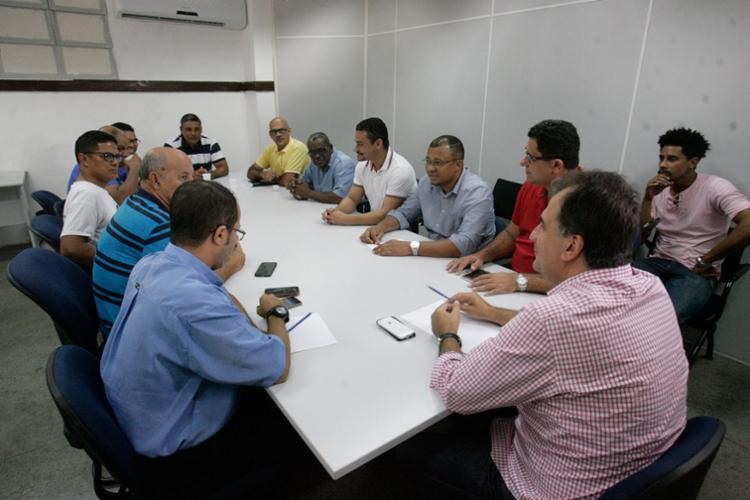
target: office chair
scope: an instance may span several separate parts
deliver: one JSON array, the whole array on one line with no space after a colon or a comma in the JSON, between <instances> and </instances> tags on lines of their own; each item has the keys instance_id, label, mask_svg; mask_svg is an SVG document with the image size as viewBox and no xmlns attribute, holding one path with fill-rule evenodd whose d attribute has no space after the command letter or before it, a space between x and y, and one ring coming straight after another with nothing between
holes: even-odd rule
<instances>
[{"instance_id":1,"label":"office chair","mask_svg":"<svg viewBox=\"0 0 750 500\"><path fill-rule=\"evenodd\" d=\"M55 215L54 207L55 203L61 200L59 196L49 191L43 190L38 190L31 193L32 198L40 205L41 209L40 211L36 212L36 215L46 214Z\"/></svg>"},{"instance_id":2,"label":"office chair","mask_svg":"<svg viewBox=\"0 0 750 500\"><path fill-rule=\"evenodd\" d=\"M60 244L60 236L63 226L63 221L60 216L43 213L34 217L31 221L31 232L38 237L40 241L46 244L56 252L59 252Z\"/></svg>"},{"instance_id":3,"label":"office chair","mask_svg":"<svg viewBox=\"0 0 750 500\"><path fill-rule=\"evenodd\" d=\"M10 283L33 301L50 316L62 344L74 344L84 348L95 354L98 352L97 339L99 324L93 296L91 278L78 264L50 250L41 248L28 248L13 257L7 267L6 274Z\"/></svg>"},{"instance_id":4,"label":"office chair","mask_svg":"<svg viewBox=\"0 0 750 500\"><path fill-rule=\"evenodd\" d=\"M493 189L496 234L503 230L512 217L517 196L522 184L500 178L498 178Z\"/></svg>"},{"instance_id":5,"label":"office chair","mask_svg":"<svg viewBox=\"0 0 750 500\"><path fill-rule=\"evenodd\" d=\"M64 208L65 204L65 199L61 199L55 203L53 207L54 215L56 215L60 217L63 217Z\"/></svg>"},{"instance_id":6,"label":"office chair","mask_svg":"<svg viewBox=\"0 0 750 500\"><path fill-rule=\"evenodd\" d=\"M57 348L49 357L46 369L46 378L49 391L62 417L66 436L71 446L84 449L93 462L93 471L94 490L98 498L139 497L140 486L137 479L136 468L136 454L117 421L107 400L99 371L99 359L92 353L78 346L64 345ZM107 480L102 478L102 466L120 483L118 492L108 491L105 487Z\"/></svg>"},{"instance_id":7,"label":"office chair","mask_svg":"<svg viewBox=\"0 0 750 500\"><path fill-rule=\"evenodd\" d=\"M664 498L681 499L696 499L706 475L725 435L726 425L720 420L706 415L689 419L685 429L674 444L659 458L655 462L614 485L601 496L599 500L640 499L660 499Z\"/></svg>"}]
</instances>

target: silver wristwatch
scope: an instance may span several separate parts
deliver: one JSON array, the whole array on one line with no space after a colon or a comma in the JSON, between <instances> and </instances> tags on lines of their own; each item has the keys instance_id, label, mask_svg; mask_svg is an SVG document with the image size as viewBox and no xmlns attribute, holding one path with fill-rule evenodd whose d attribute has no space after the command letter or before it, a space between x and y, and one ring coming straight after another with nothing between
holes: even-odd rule
<instances>
[{"instance_id":1,"label":"silver wristwatch","mask_svg":"<svg viewBox=\"0 0 750 500\"><path fill-rule=\"evenodd\" d=\"M696 258L696 263L695 267L704 268L712 267L711 266L712 264L708 262L704 261L703 257L701 256L700 256Z\"/></svg>"},{"instance_id":2,"label":"silver wristwatch","mask_svg":"<svg viewBox=\"0 0 750 500\"><path fill-rule=\"evenodd\" d=\"M420 246L420 242L418 241L411 241L410 244L411 251L413 256L417 256Z\"/></svg>"},{"instance_id":3,"label":"silver wristwatch","mask_svg":"<svg viewBox=\"0 0 750 500\"><path fill-rule=\"evenodd\" d=\"M516 278L517 291L521 292L525 292L527 289L528 284L528 280L524 275L519 273Z\"/></svg>"}]
</instances>

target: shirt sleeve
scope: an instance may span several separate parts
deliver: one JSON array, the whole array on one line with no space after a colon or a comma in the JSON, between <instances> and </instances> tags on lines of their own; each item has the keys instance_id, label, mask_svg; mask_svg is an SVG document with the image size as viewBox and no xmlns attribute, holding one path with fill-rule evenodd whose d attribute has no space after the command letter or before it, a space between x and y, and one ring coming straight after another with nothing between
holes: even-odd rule
<instances>
[{"instance_id":1,"label":"shirt sleeve","mask_svg":"<svg viewBox=\"0 0 750 500\"><path fill-rule=\"evenodd\" d=\"M726 214L731 220L743 210L750 208L750 202L745 195L738 190L733 184L725 179L716 177L713 182L716 182L714 204L716 209L722 213Z\"/></svg>"},{"instance_id":2,"label":"shirt sleeve","mask_svg":"<svg viewBox=\"0 0 750 500\"><path fill-rule=\"evenodd\" d=\"M295 173L299 174L303 173L309 161L309 158L306 146L302 143L298 142L295 147L288 154L290 155L285 167L284 173Z\"/></svg>"},{"instance_id":3,"label":"shirt sleeve","mask_svg":"<svg viewBox=\"0 0 750 500\"><path fill-rule=\"evenodd\" d=\"M93 240L95 238L98 221L98 213L96 195L86 190L77 190L72 196L68 196L64 210L65 215L63 227L61 233L61 237L69 235L82 236L87 237Z\"/></svg>"},{"instance_id":4,"label":"shirt sleeve","mask_svg":"<svg viewBox=\"0 0 750 500\"><path fill-rule=\"evenodd\" d=\"M302 178L302 180L306 183L311 186L311 189L316 190L314 184L312 176L312 171L313 165L311 161L305 169Z\"/></svg>"},{"instance_id":5,"label":"shirt sleeve","mask_svg":"<svg viewBox=\"0 0 750 500\"><path fill-rule=\"evenodd\" d=\"M385 195L406 199L415 189L416 183L416 177L413 169L409 164L405 164L396 170L393 175L389 180L386 188Z\"/></svg>"},{"instance_id":6,"label":"shirt sleeve","mask_svg":"<svg viewBox=\"0 0 750 500\"><path fill-rule=\"evenodd\" d=\"M457 231L450 235L449 239L456 247L462 255L467 255L476 251L481 245L485 238L490 236L489 231L489 221L494 221L494 213L492 193L487 186L478 185L467 196L464 203L462 220Z\"/></svg>"},{"instance_id":7,"label":"shirt sleeve","mask_svg":"<svg viewBox=\"0 0 750 500\"><path fill-rule=\"evenodd\" d=\"M270 149L276 146L273 144L263 149L263 150L254 163L263 168L268 168L270 165L270 156L272 149Z\"/></svg>"},{"instance_id":8,"label":"shirt sleeve","mask_svg":"<svg viewBox=\"0 0 750 500\"><path fill-rule=\"evenodd\" d=\"M225 159L225 156L219 144L216 142L211 145L210 154L211 158L211 162L214 163L219 161Z\"/></svg>"},{"instance_id":9,"label":"shirt sleeve","mask_svg":"<svg viewBox=\"0 0 750 500\"><path fill-rule=\"evenodd\" d=\"M465 355L449 352L442 355L434 362L431 379L431 387L439 393L449 410L464 414L477 413L491 409L516 405L552 395L555 390L555 367L553 350L549 343L544 320L534 312L533 307L527 307L501 329L498 335L486 341Z\"/></svg>"},{"instance_id":10,"label":"shirt sleeve","mask_svg":"<svg viewBox=\"0 0 750 500\"><path fill-rule=\"evenodd\" d=\"M528 183L524 183L520 189L515 201L514 208L511 220L516 226L520 226L521 214L523 210L523 202L527 195Z\"/></svg>"},{"instance_id":11,"label":"shirt sleeve","mask_svg":"<svg viewBox=\"0 0 750 500\"><path fill-rule=\"evenodd\" d=\"M359 186L363 186L363 173L366 166L366 162L358 162L355 167L354 173L353 184Z\"/></svg>"},{"instance_id":12,"label":"shirt sleeve","mask_svg":"<svg viewBox=\"0 0 750 500\"><path fill-rule=\"evenodd\" d=\"M339 164L334 172L334 184L333 193L344 199L351 189L353 181L355 166L354 161L346 157Z\"/></svg>"},{"instance_id":13,"label":"shirt sleeve","mask_svg":"<svg viewBox=\"0 0 750 500\"><path fill-rule=\"evenodd\" d=\"M397 208L392 210L387 214L396 218L399 222L401 229L409 229L412 222L416 220L422 213L421 206L419 199L419 189L408 196L408 198Z\"/></svg>"}]
</instances>

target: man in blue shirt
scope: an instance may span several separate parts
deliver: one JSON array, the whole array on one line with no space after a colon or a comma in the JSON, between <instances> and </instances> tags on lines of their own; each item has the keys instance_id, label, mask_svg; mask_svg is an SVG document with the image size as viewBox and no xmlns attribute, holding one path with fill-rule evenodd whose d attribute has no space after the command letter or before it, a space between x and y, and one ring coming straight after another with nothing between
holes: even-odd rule
<instances>
[{"instance_id":1,"label":"man in blue shirt","mask_svg":"<svg viewBox=\"0 0 750 500\"><path fill-rule=\"evenodd\" d=\"M473 253L491 241L495 233L492 191L482 179L464 167L464 150L462 142L453 135L441 135L430 143L424 162L427 175L420 180L416 191L409 196L399 208L390 211L382 221L366 230L360 237L362 242L379 244L372 250L375 254L386 256L407 256L456 257ZM410 241L392 240L381 243L384 233L398 229L407 229L421 216L430 241Z\"/></svg>"},{"instance_id":2,"label":"man in blue shirt","mask_svg":"<svg viewBox=\"0 0 750 500\"><path fill-rule=\"evenodd\" d=\"M168 207L175 190L184 183L193 180L193 168L190 159L180 150L164 147L150 149L144 157L140 170L140 186L137 192L127 198L124 204L118 209L100 238L96 250L93 268L93 290L102 333L107 336L119 311L128 278L133 267L143 256L164 249L169 241L170 232ZM226 280L244 264L244 255L240 246L227 266L217 270L221 278Z\"/></svg>"},{"instance_id":3,"label":"man in blue shirt","mask_svg":"<svg viewBox=\"0 0 750 500\"><path fill-rule=\"evenodd\" d=\"M317 132L310 135L307 142L308 154L312 160L305 170L302 179L293 179L286 187L297 200L311 199L323 203L338 204L348 193L352 185L356 163L354 160L339 150L333 148L327 135L322 132Z\"/></svg>"},{"instance_id":4,"label":"man in blue shirt","mask_svg":"<svg viewBox=\"0 0 750 500\"><path fill-rule=\"evenodd\" d=\"M241 386L267 387L286 380L290 363L290 347L286 324L289 314L276 296L262 295L257 311L268 321L268 333L255 328L239 301L227 292L215 270L225 265L243 238L238 205L232 193L220 184L204 181L186 182L176 190L170 204L171 242L164 251L148 254L133 268L119 313L102 354L101 369L106 395L120 424L139 456L137 466L157 496L196 497L214 493L219 486L245 475L275 459L280 439L275 427L288 424L280 414L269 417L273 405L264 392L240 391ZM255 397L248 402L246 393Z\"/></svg>"}]
</instances>

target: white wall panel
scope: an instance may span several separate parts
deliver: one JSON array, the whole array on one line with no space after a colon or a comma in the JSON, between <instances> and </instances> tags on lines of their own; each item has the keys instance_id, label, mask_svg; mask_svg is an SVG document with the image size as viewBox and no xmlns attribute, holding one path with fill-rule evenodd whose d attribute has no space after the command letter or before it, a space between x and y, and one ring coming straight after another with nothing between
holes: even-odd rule
<instances>
[{"instance_id":1,"label":"white wall panel","mask_svg":"<svg viewBox=\"0 0 750 500\"><path fill-rule=\"evenodd\" d=\"M281 0L274 3L275 14L276 36L319 36L363 34L364 20L364 0Z\"/></svg>"},{"instance_id":2,"label":"white wall panel","mask_svg":"<svg viewBox=\"0 0 750 500\"><path fill-rule=\"evenodd\" d=\"M396 33L390 33L368 37L367 78L367 98L365 116L378 116L387 123L393 123L394 117L394 54Z\"/></svg>"},{"instance_id":3,"label":"white wall panel","mask_svg":"<svg viewBox=\"0 0 750 500\"><path fill-rule=\"evenodd\" d=\"M460 1L450 0L398 0L398 27L403 28L462 19L490 14L491 0L464 0Z\"/></svg>"},{"instance_id":4,"label":"white wall panel","mask_svg":"<svg viewBox=\"0 0 750 500\"><path fill-rule=\"evenodd\" d=\"M396 0L367 0L368 12L368 33L377 33L394 30L396 27L395 23L396 9Z\"/></svg>"}]
</instances>

